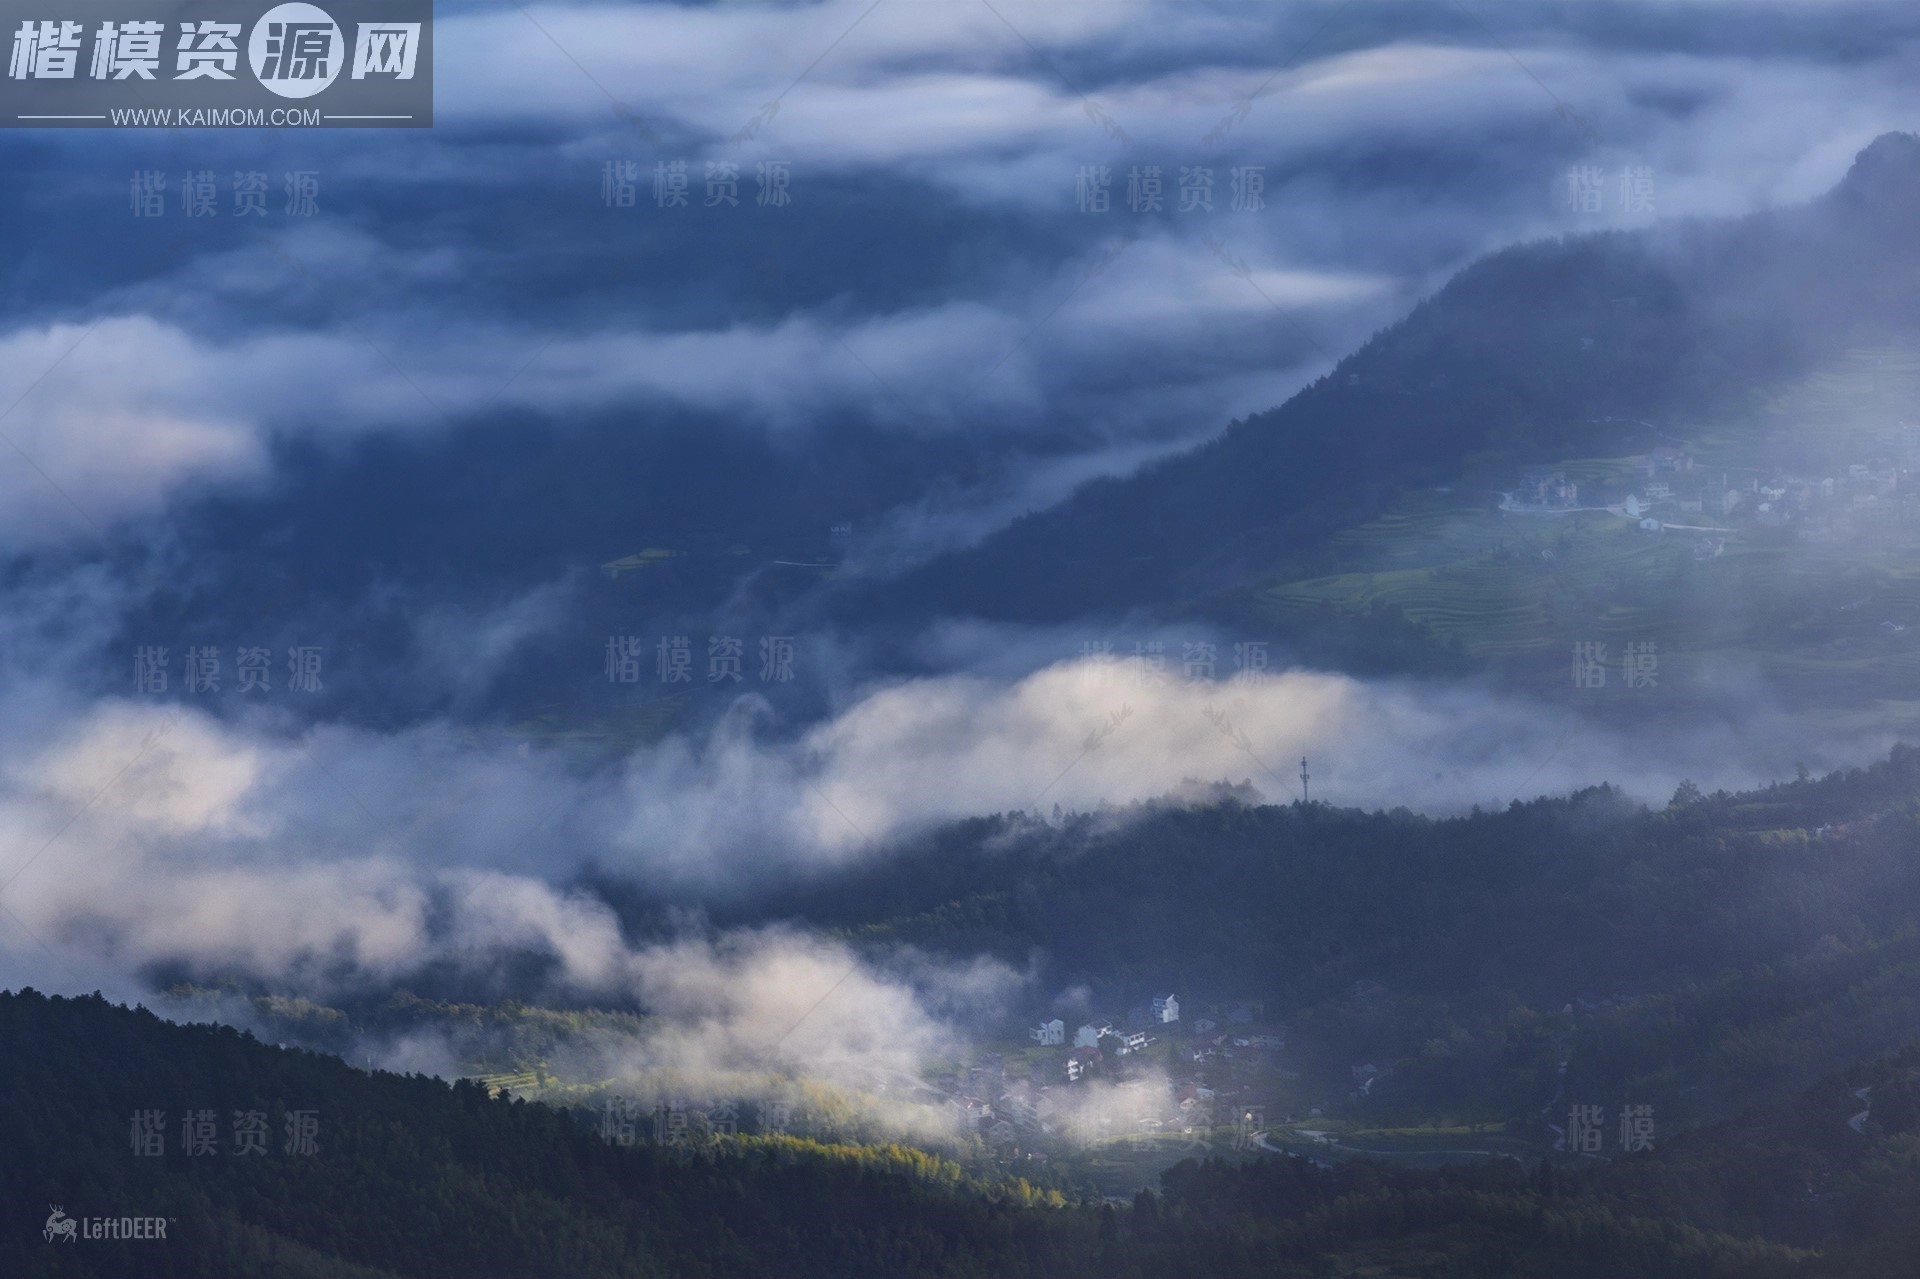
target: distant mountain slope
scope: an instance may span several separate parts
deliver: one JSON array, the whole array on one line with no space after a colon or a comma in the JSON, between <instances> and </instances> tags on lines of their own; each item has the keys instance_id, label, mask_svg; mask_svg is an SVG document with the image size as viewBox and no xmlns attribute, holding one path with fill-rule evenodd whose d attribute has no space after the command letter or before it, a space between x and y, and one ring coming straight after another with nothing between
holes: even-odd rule
<instances>
[{"instance_id":1,"label":"distant mountain slope","mask_svg":"<svg viewBox=\"0 0 1920 1279\"><path fill-rule=\"evenodd\" d=\"M1810 205L1730 221L1665 224L1643 231L1583 235L1515 247L1484 258L1282 406L1237 423L1211 443L1123 478L1093 482L1060 507L1024 518L975 549L940 558L884 594L892 608L1040 620L1188 603L1282 564L1332 530L1373 519L1397 492L1450 480L1467 470L1587 453L1620 443L1621 420L1723 414L1748 404L1759 389L1857 343L1920 330L1920 137L1888 133L1863 150L1838 187Z\"/></svg>"}]
</instances>

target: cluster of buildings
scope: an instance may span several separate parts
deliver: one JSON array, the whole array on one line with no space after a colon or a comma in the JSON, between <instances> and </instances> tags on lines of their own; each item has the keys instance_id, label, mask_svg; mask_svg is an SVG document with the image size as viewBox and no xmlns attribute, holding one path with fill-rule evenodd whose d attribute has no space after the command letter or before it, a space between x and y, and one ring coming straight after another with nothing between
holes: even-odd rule
<instances>
[{"instance_id":1,"label":"cluster of buildings","mask_svg":"<svg viewBox=\"0 0 1920 1279\"><path fill-rule=\"evenodd\" d=\"M1124 1056L1143 1050L1156 1041L1155 1029L1163 1034L1180 1022L1180 1006L1176 995L1154 996L1149 1004L1135 1009L1129 1016L1127 1028L1117 1028L1111 1020L1099 1019L1082 1024L1073 1034L1071 1048L1065 1053L1061 1067L1068 1082L1078 1082L1109 1055ZM1066 1023L1057 1018L1037 1025L1028 1030L1028 1038L1041 1046L1067 1046Z\"/></svg>"},{"instance_id":2,"label":"cluster of buildings","mask_svg":"<svg viewBox=\"0 0 1920 1279\"><path fill-rule=\"evenodd\" d=\"M1695 461L1691 453L1683 449L1661 445L1636 463L1636 468L1642 477L1650 481L1663 474L1685 474L1694 471Z\"/></svg>"},{"instance_id":3,"label":"cluster of buildings","mask_svg":"<svg viewBox=\"0 0 1920 1279\"><path fill-rule=\"evenodd\" d=\"M1880 458L1848 464L1844 476L1813 476L1781 471L1765 477L1751 476L1739 482L1724 472L1696 472L1689 457L1684 466L1670 473L1674 478L1648 479L1642 493L1628 496L1624 509L1648 532L1661 532L1668 523L1690 516L1721 523L1733 521L1764 529L1792 528L1802 541L1813 543L1868 540L1902 526L1920 526L1920 487L1903 483L1902 467ZM1660 506L1678 512L1680 519L1663 521L1653 514Z\"/></svg>"},{"instance_id":4,"label":"cluster of buildings","mask_svg":"<svg viewBox=\"0 0 1920 1279\"><path fill-rule=\"evenodd\" d=\"M949 1105L961 1131L979 1134L993 1149L1026 1150L1028 1159L1041 1159L1049 1137L1069 1129L1077 1138L1196 1131L1214 1126L1216 1104L1233 1105L1242 1088L1218 1084L1230 1094L1223 1100L1215 1090L1206 1062L1274 1069L1285 1041L1283 1029L1259 1023L1257 1005L1236 1002L1208 1009L1204 1015L1184 1020L1178 996L1166 993L1130 1010L1120 1025L1107 1018L1093 1018L1072 1029L1059 1017L1039 1022L1027 1029L1029 1043L1057 1054L1025 1054L1032 1069L1028 1078L1009 1078L1003 1053L984 1052L944 1083L952 1087ZM1191 1066L1176 1083L1164 1069L1138 1069L1130 1059L1153 1044L1172 1041ZM1090 1094L1083 1085L1098 1075L1102 1091Z\"/></svg>"},{"instance_id":5,"label":"cluster of buildings","mask_svg":"<svg viewBox=\"0 0 1920 1279\"><path fill-rule=\"evenodd\" d=\"M1523 474L1516 491L1509 496L1513 508L1557 511L1573 509L1579 505L1579 485L1560 471L1529 471Z\"/></svg>"},{"instance_id":6,"label":"cluster of buildings","mask_svg":"<svg viewBox=\"0 0 1920 1279\"><path fill-rule=\"evenodd\" d=\"M1871 457L1848 463L1841 474L1813 475L1787 470L1735 479L1728 471L1703 467L1687 449L1663 445L1635 461L1636 489L1608 509L1624 514L1650 535L1673 529L1708 534L1728 533L1733 526L1792 530L1804 543L1891 544L1920 540L1920 485L1912 481L1920 468L1920 426L1902 428L1903 451L1896 457ZM1533 470L1523 473L1515 490L1504 497L1503 510L1551 514L1580 508L1580 485L1560 471ZM1724 550L1724 538L1695 538L1695 558L1706 561Z\"/></svg>"},{"instance_id":7,"label":"cluster of buildings","mask_svg":"<svg viewBox=\"0 0 1920 1279\"><path fill-rule=\"evenodd\" d=\"M1028 1080L1008 1080L1003 1054L984 1051L951 1081L955 1088L947 1103L959 1131L981 1135L994 1149L1015 1149L1032 1146L1037 1135L1051 1131L1059 1109L1058 1101L1043 1087L1037 1087Z\"/></svg>"}]
</instances>

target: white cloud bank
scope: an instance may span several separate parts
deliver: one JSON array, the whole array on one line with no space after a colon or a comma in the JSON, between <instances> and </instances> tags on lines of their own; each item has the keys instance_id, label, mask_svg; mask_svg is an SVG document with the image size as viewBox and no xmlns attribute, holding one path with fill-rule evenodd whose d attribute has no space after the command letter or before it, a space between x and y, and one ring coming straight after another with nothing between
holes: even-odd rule
<instances>
[{"instance_id":1,"label":"white cloud bank","mask_svg":"<svg viewBox=\"0 0 1920 1279\"><path fill-rule=\"evenodd\" d=\"M933 823L997 810L1089 809L1168 794L1188 779L1250 781L1272 800L1291 799L1297 758L1312 757L1316 800L1446 812L1609 780L1658 803L1684 775L1709 788L1742 786L1787 773L1798 758L1821 766L1873 757L1891 742L1853 738L1837 749L1758 730L1758 716L1690 737L1650 740L1536 705L1453 686L1374 682L1296 669L1254 685L1193 685L1156 678L1138 662L1066 662L1013 678L956 675L877 687L791 741L766 740L763 707L746 697L704 739L674 738L591 774L572 769L556 751L464 746L439 725L388 736L331 725L294 740L258 724L219 722L199 712L120 700L20 717L32 730L7 742L0 772L0 826L11 854L0 869L0 902L45 942L128 970L169 961L319 982L340 973L387 978L435 960L484 968L509 950L544 953L569 988L630 991L656 980L599 901L555 887L588 861L667 890L731 890L784 871L845 863Z\"/></svg>"}]
</instances>

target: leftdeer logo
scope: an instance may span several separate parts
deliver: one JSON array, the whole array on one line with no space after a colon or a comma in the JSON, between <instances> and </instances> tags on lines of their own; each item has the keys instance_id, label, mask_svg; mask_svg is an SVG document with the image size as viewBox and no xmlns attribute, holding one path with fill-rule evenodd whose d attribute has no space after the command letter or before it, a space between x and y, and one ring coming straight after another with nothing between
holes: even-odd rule
<instances>
[{"instance_id":1,"label":"leftdeer logo","mask_svg":"<svg viewBox=\"0 0 1920 1279\"><path fill-rule=\"evenodd\" d=\"M63 1238L72 1243L77 1237L77 1224L74 1218L66 1216L59 1205L50 1205L51 1213L43 1229L43 1236L48 1243L58 1238Z\"/></svg>"}]
</instances>

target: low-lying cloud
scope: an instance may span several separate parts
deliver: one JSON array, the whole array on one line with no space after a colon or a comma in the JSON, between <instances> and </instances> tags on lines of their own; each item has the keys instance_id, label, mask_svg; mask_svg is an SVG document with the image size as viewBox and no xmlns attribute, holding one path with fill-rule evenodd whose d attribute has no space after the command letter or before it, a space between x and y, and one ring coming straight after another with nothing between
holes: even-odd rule
<instances>
[{"instance_id":1,"label":"low-lying cloud","mask_svg":"<svg viewBox=\"0 0 1920 1279\"><path fill-rule=\"evenodd\" d=\"M555 982L574 989L677 991L628 948L615 917L598 899L559 887L589 865L672 896L723 893L856 861L942 821L997 811L1091 810L1176 793L1189 779L1247 781L1274 802L1293 798L1297 759L1310 756L1315 800L1446 813L1609 780L1656 804L1685 776L1706 788L1745 786L1787 773L1798 760L1822 767L1876 756L1892 740L1815 741L1760 712L1658 740L1558 709L1469 688L1285 670L1255 683L1186 683L1131 659L1060 662L1013 678L955 674L896 682L864 692L839 713L799 733L773 734L769 707L748 695L707 731L636 750L613 766L585 767L558 750L498 739L474 745L440 724L385 734L334 724L295 732L266 719L221 721L193 708L109 698L59 719L42 709L34 741L13 740L6 751L0 814L12 850L0 901L45 942L125 968L174 963L317 983L346 976L386 979L433 962L483 971L508 951L545 955Z\"/></svg>"}]
</instances>

